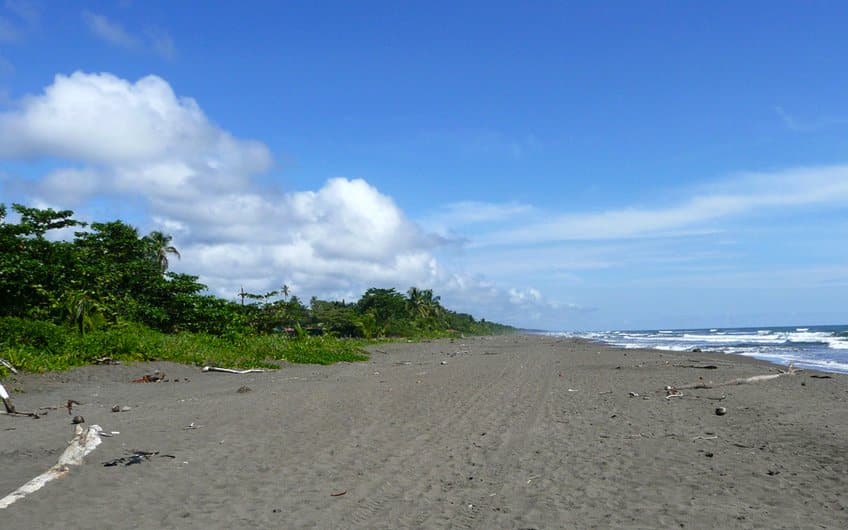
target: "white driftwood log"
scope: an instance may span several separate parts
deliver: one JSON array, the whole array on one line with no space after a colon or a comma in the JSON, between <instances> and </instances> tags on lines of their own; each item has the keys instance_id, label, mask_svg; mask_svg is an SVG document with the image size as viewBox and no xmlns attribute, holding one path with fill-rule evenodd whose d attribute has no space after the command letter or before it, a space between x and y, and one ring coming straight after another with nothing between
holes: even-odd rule
<instances>
[{"instance_id":1,"label":"white driftwood log","mask_svg":"<svg viewBox=\"0 0 848 530\"><path fill-rule=\"evenodd\" d=\"M267 371L262 369L255 369L237 370L217 367L211 366L204 366L202 369L203 372L219 372L235 374L259 373Z\"/></svg>"},{"instance_id":2,"label":"white driftwood log","mask_svg":"<svg viewBox=\"0 0 848 530\"><path fill-rule=\"evenodd\" d=\"M44 473L34 478L16 490L0 500L0 509L4 509L23 497L40 489L46 484L54 479L61 478L69 472L71 466L81 465L84 457L91 453L101 442L100 434L103 429L98 425L93 425L85 430L81 425L77 425L74 438L62 454L57 463Z\"/></svg>"},{"instance_id":3,"label":"white driftwood log","mask_svg":"<svg viewBox=\"0 0 848 530\"><path fill-rule=\"evenodd\" d=\"M775 374L761 375L744 378L739 378L720 383L706 382L701 382L687 385L675 386L667 386L665 389L669 395L666 397L672 397L682 389L709 389L717 387L726 386L738 385L761 382L779 378L786 375L793 376L800 371L791 362L786 370L781 370Z\"/></svg>"}]
</instances>

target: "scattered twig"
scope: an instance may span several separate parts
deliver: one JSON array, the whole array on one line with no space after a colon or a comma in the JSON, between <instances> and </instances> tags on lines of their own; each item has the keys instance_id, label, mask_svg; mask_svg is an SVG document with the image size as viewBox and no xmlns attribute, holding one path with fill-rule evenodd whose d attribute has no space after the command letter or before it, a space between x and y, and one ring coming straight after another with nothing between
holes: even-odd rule
<instances>
[{"instance_id":1,"label":"scattered twig","mask_svg":"<svg viewBox=\"0 0 848 530\"><path fill-rule=\"evenodd\" d=\"M344 491L330 493L332 497L337 497L345 495L347 492L347 490L342 490Z\"/></svg>"},{"instance_id":2,"label":"scattered twig","mask_svg":"<svg viewBox=\"0 0 848 530\"><path fill-rule=\"evenodd\" d=\"M124 466L128 466L141 463L147 461L154 456L158 456L166 458L175 458L175 455L170 455L160 454L159 451L143 451L137 450L132 452L129 456L123 457L119 457L103 463L104 467L114 467L123 464Z\"/></svg>"},{"instance_id":3,"label":"scattered twig","mask_svg":"<svg viewBox=\"0 0 848 530\"><path fill-rule=\"evenodd\" d=\"M61 478L69 472L71 466L81 465L84 457L91 453L101 442L100 434L103 429L98 425L93 425L86 429L78 425L75 430L75 436L58 460L57 464L53 466L47 471L31 480L10 494L0 500L0 509L4 509L23 497L40 489L46 484L54 479Z\"/></svg>"},{"instance_id":4,"label":"scattered twig","mask_svg":"<svg viewBox=\"0 0 848 530\"><path fill-rule=\"evenodd\" d=\"M832 379L832 376L828 375L811 374L810 376L811 378L824 379Z\"/></svg>"},{"instance_id":5,"label":"scattered twig","mask_svg":"<svg viewBox=\"0 0 848 530\"><path fill-rule=\"evenodd\" d=\"M74 405L80 405L80 402L79 402L75 400L68 400L66 406L69 415L73 414L72 413L72 410Z\"/></svg>"},{"instance_id":6,"label":"scattered twig","mask_svg":"<svg viewBox=\"0 0 848 530\"><path fill-rule=\"evenodd\" d=\"M718 435L715 435L711 436L697 436L693 438L693 442L699 440L709 440L718 439Z\"/></svg>"},{"instance_id":7,"label":"scattered twig","mask_svg":"<svg viewBox=\"0 0 848 530\"><path fill-rule=\"evenodd\" d=\"M706 369L718 369L718 365L685 365L677 364L672 366L676 367L683 368Z\"/></svg>"},{"instance_id":8,"label":"scattered twig","mask_svg":"<svg viewBox=\"0 0 848 530\"><path fill-rule=\"evenodd\" d=\"M204 366L202 369L203 372L219 372L235 374L261 373L267 371L263 369L255 369L237 370L225 368L216 367L212 366Z\"/></svg>"},{"instance_id":9,"label":"scattered twig","mask_svg":"<svg viewBox=\"0 0 848 530\"><path fill-rule=\"evenodd\" d=\"M683 393L676 390L672 391L670 391L665 397L665 399L669 400L670 398L679 397L683 397L684 395Z\"/></svg>"}]
</instances>

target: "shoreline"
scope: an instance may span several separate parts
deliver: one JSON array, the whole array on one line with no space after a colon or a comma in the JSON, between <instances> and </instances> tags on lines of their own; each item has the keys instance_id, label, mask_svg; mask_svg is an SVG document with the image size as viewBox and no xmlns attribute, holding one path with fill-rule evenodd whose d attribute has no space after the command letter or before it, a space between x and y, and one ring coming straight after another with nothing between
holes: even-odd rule
<instances>
[{"instance_id":1,"label":"shoreline","mask_svg":"<svg viewBox=\"0 0 848 530\"><path fill-rule=\"evenodd\" d=\"M848 357L840 359L839 352L848 348L829 346L830 340L811 340L810 344L818 345L818 349L807 349L799 344L804 344L804 340L790 339L786 342L762 342L761 346L772 346L772 350L754 352L726 351L743 348L752 348L752 344L746 344L743 337L735 344L731 342L723 345L709 340L696 340L688 339L690 343L685 349L669 347L665 348L655 345L639 345L638 340L656 341L657 337L638 338L626 344L615 344L599 337L570 336L567 332L541 332L536 333L547 336L581 339L611 347L628 350L643 349L662 352L695 353L700 352L757 359L777 366L788 367L791 362L797 367L806 370L840 374L848 374ZM848 344L846 335L829 335L835 342ZM787 329L772 328L766 331L781 333L794 333ZM794 332L806 332L808 328L796 328ZM834 333L831 331L816 331L812 333ZM828 326L812 326L812 328L825 328ZM668 336L673 342L676 336ZM677 343L687 342L686 338ZM745 330L753 330L756 328L745 328ZM827 357L821 358L822 352ZM762 336L772 338L767 334ZM846 326L834 326L842 328Z\"/></svg>"},{"instance_id":2,"label":"shoreline","mask_svg":"<svg viewBox=\"0 0 848 530\"><path fill-rule=\"evenodd\" d=\"M240 375L203 373L195 367L162 363L85 367L58 374L26 375L3 380L20 411L80 400L73 413L120 435L105 439L82 466L0 512L8 527L70 528L155 526L185 528L232 526L345 528L680 527L843 527L848 525L848 502L843 495L848 469L848 376L808 371L755 384L684 390L679 398L665 399L664 387L777 373L772 363L738 355L615 348L586 340L523 334L370 346L370 361L327 366L295 365L271 372ZM59 407L38 420L0 415L0 432L4 469L0 477L0 497L54 465L72 435L71 416ZM107 467L102 464L135 450L160 452L136 465ZM140 384L129 381L157 368L179 382ZM111 413L113 405L130 406L127 412ZM718 406L726 407L727 415L715 415Z\"/></svg>"}]
</instances>

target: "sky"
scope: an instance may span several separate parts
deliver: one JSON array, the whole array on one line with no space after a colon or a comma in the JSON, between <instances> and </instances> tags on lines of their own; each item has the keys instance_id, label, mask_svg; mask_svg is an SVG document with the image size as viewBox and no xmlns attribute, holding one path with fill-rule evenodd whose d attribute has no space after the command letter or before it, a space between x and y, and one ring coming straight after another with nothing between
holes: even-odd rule
<instances>
[{"instance_id":1,"label":"sky","mask_svg":"<svg viewBox=\"0 0 848 530\"><path fill-rule=\"evenodd\" d=\"M522 327L553 330L654 329L848 323L848 73L847 3L837 2L501 2L429 1L179 2L148 0L69 2L0 0L0 202L72 210L81 221L127 221L144 234L157 229L172 235L181 255L171 270L197 275L213 294L235 300L239 288L262 293L286 285L301 298L357 299L368 287L432 288L446 307Z\"/></svg>"}]
</instances>

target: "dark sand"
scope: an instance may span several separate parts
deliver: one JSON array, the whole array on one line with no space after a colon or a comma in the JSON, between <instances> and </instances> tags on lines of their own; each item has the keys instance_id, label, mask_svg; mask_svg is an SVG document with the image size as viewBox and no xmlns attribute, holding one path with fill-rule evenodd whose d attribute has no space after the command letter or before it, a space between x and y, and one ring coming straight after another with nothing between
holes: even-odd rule
<instances>
[{"instance_id":1,"label":"dark sand","mask_svg":"<svg viewBox=\"0 0 848 530\"><path fill-rule=\"evenodd\" d=\"M377 346L369 362L324 367L295 365L272 373L244 375L212 374L166 363L123 366L93 366L58 375L20 376L3 380L21 410L80 400L75 413L120 435L108 439L70 474L0 511L0 528L233 528L237 527L294 528L848 528L848 377L814 378L812 371L761 383L682 392L684 396L665 400L664 386L698 382L699 376L715 382L775 372L774 366L741 357L615 349L580 341L530 336L513 336ZM0 497L52 466L72 436L69 414L60 408L37 420L0 415ZM133 466L105 467L101 464L137 449L165 454ZM188 381L136 385L128 381L156 368ZM129 412L111 413L114 404L133 407ZM728 408L724 417L713 413L718 405ZM707 364L719 366L713 370L694 368ZM252 391L236 392L244 384Z\"/></svg>"}]
</instances>

